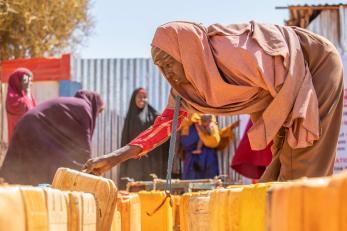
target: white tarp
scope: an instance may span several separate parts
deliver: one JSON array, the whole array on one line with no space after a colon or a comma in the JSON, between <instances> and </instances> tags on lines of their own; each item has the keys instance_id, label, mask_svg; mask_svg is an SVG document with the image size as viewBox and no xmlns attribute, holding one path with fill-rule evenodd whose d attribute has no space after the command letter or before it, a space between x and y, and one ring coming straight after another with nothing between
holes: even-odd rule
<instances>
[{"instance_id":1,"label":"white tarp","mask_svg":"<svg viewBox=\"0 0 347 231\"><path fill-rule=\"evenodd\" d=\"M323 36L333 43L336 47L338 51L342 54L347 52L347 8L340 8L340 10L327 10L323 11L310 23L306 29Z\"/></svg>"}]
</instances>

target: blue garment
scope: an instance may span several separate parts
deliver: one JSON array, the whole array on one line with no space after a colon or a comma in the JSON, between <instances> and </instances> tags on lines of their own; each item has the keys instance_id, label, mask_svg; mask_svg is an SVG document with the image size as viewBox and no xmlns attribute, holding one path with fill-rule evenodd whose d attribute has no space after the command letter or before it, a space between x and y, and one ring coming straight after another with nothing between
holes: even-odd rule
<instances>
[{"instance_id":1,"label":"blue garment","mask_svg":"<svg viewBox=\"0 0 347 231\"><path fill-rule=\"evenodd\" d=\"M183 179L201 179L212 178L219 175L217 152L215 149L209 148L203 145L201 149L201 154L193 154L192 151L196 150L199 138L195 125L194 124L189 127L189 136L181 136L181 145L184 151L185 155L183 175Z\"/></svg>"}]
</instances>

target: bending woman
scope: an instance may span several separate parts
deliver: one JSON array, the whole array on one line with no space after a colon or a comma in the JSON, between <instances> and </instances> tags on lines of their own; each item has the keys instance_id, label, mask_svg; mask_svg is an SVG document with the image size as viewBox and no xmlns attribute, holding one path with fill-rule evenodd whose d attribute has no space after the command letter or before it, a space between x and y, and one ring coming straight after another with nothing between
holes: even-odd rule
<instances>
[{"instance_id":1,"label":"bending woman","mask_svg":"<svg viewBox=\"0 0 347 231\"><path fill-rule=\"evenodd\" d=\"M50 183L58 167L66 167L76 169L81 169L81 165L91 157L91 142L97 115L103 110L103 101L98 93L86 91L78 91L74 97L61 97L47 101L39 105L24 115L15 128L12 141L7 152L3 165L0 170L0 177L4 178L8 183L15 184L26 184L35 185L41 183Z\"/></svg>"},{"instance_id":2,"label":"bending woman","mask_svg":"<svg viewBox=\"0 0 347 231\"><path fill-rule=\"evenodd\" d=\"M152 43L152 57L172 87L171 94L167 108L151 127L126 146L108 155L88 161L85 166L91 173L102 173L113 166L130 158L141 156L155 147L168 137L173 114L173 96L178 95L182 96L182 106L179 115L179 122L190 112L225 115L250 114L253 124L248 133L252 150L262 150L273 140L273 160L262 176L261 181L288 180L304 176L313 177L332 175L343 108L343 68L340 56L333 45L327 39L300 28L263 24L254 22L224 26L218 24L205 27L199 24L184 22L172 22L160 26L157 30Z\"/></svg>"}]
</instances>

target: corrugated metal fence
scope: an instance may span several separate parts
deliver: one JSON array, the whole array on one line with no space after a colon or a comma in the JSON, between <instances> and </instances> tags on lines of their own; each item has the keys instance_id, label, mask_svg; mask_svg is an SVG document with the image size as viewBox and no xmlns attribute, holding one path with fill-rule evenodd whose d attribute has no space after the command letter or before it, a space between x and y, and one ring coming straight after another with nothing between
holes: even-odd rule
<instances>
[{"instance_id":1,"label":"corrugated metal fence","mask_svg":"<svg viewBox=\"0 0 347 231\"><path fill-rule=\"evenodd\" d=\"M126 59L80 59L74 58L72 61L72 80L82 83L82 88L99 92L102 96L105 102L106 106L104 113L98 118L96 129L93 138L93 155L102 155L110 152L120 147L121 134L123 123L128 107L131 95L134 89L138 87L143 87L148 90L150 104L159 111L163 110L167 102L167 98L170 87L151 60L146 58ZM234 152L235 145L239 138L239 132L237 129L236 134L237 139L234 144L227 150L223 154L219 154L221 174L229 176L229 179L238 180L239 176L232 171L229 166L230 160ZM237 117L224 117L219 119L220 128L224 126L237 119ZM107 176L117 181L117 169L115 169Z\"/></svg>"}]
</instances>

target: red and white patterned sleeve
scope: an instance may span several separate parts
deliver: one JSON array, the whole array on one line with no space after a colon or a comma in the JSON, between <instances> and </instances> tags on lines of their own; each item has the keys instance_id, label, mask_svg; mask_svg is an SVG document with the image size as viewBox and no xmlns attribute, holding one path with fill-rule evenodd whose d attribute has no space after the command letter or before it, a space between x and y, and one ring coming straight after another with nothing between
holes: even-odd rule
<instances>
[{"instance_id":1,"label":"red and white patterned sleeve","mask_svg":"<svg viewBox=\"0 0 347 231\"><path fill-rule=\"evenodd\" d=\"M146 130L139 134L135 139L131 141L128 145L133 145L142 148L142 151L134 158L138 158L146 154L155 148L163 143L169 138L171 134L174 110L169 108L166 108L161 115L156 118L153 125ZM182 110L179 111L177 130L181 125L184 118L187 117L187 112Z\"/></svg>"}]
</instances>

